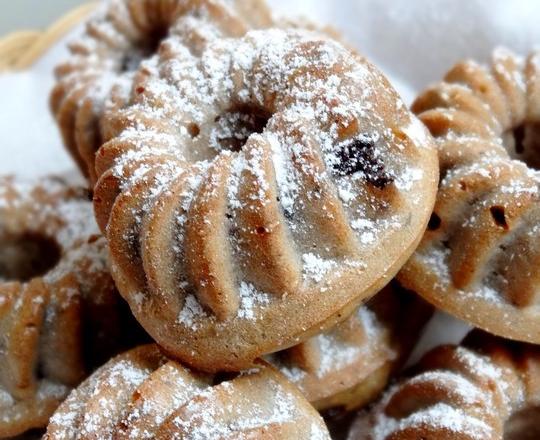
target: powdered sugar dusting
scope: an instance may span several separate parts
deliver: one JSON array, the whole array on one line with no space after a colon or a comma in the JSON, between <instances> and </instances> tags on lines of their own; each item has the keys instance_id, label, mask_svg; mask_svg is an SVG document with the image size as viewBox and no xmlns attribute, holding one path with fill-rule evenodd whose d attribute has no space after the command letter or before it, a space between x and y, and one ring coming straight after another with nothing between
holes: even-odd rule
<instances>
[{"instance_id":1,"label":"powdered sugar dusting","mask_svg":"<svg viewBox=\"0 0 540 440\"><path fill-rule=\"evenodd\" d=\"M503 434L505 420L522 409L526 398L523 393L523 385L516 382L521 373L527 374L518 364L512 364L511 357L504 343L499 340L500 346L494 350L488 348L485 355L464 346L442 347L436 348L434 353L427 355L425 366L434 361L438 365L433 369L427 369L410 378L406 378L389 389L379 403L368 413L361 414L353 427L352 433L370 434L369 438L382 440L407 433L407 436L421 436L466 435L476 439L492 438ZM495 340L486 340L486 348ZM394 416L390 414L402 414Z\"/></svg>"},{"instance_id":2,"label":"powdered sugar dusting","mask_svg":"<svg viewBox=\"0 0 540 440\"><path fill-rule=\"evenodd\" d=\"M258 291L251 283L242 282L239 288L240 302L240 306L236 315L238 319L253 320L257 320L257 309L266 305L270 302L271 298L269 294ZM204 309L194 295L188 294L185 298L185 303L179 314L178 322L186 326L195 330L198 328L202 319L214 319Z\"/></svg>"},{"instance_id":3,"label":"powdered sugar dusting","mask_svg":"<svg viewBox=\"0 0 540 440\"><path fill-rule=\"evenodd\" d=\"M421 386L427 383L435 383L442 389L448 389L448 392L457 394L464 404L474 404L480 401L485 401L485 395L482 390L471 382L460 375L452 372L444 371L427 371L416 376L409 380L408 384L413 386L417 385Z\"/></svg>"},{"instance_id":4,"label":"powdered sugar dusting","mask_svg":"<svg viewBox=\"0 0 540 440\"><path fill-rule=\"evenodd\" d=\"M181 407L209 386L205 380L193 375L186 369L173 362L168 362L153 373L148 380L156 380L155 376L159 377L157 384L161 385L165 383L169 386L165 390L159 386L151 389L145 386L145 391L136 402L130 406L128 414L124 416L121 425L126 427L123 434L127 433L127 438L135 440L155 438L156 431L159 427L172 413L176 409Z\"/></svg>"},{"instance_id":5,"label":"powdered sugar dusting","mask_svg":"<svg viewBox=\"0 0 540 440\"><path fill-rule=\"evenodd\" d=\"M273 274L251 269L265 267L291 278L287 284L297 291L316 289L320 292L331 291L339 277L357 276L369 266L367 258L380 240L400 231L407 218L405 205L418 203L406 194L419 191L423 173L407 171L417 152L407 137L390 128L385 107L396 111L394 124L409 126L412 118L372 65L320 33L301 30L251 30L242 38L209 38L202 46L185 35L172 35L162 42L160 52L142 63L140 79L133 89L130 105L113 113L114 119L123 122L116 139L123 140L121 151L114 142L103 147L104 155L113 154L111 169L120 182L122 193L129 198L131 190L155 178L155 167L171 169L155 190L134 192L134 197L144 198L144 212L136 212L133 230L125 231L125 240L135 243L149 234L138 226L159 213L158 197L186 170L201 182L179 196L179 211L175 219L176 240L148 253L174 251L178 261L168 270L178 288L174 293L185 299L176 322L195 331L201 328L203 320L212 320L215 325L226 325L213 314L225 313L241 320L257 320L260 310L278 303L280 298L268 286ZM227 257L230 264L217 263L213 247L197 246L207 263L199 267L196 261L183 261L197 234L184 234L187 227L192 229L205 220L197 213L218 207L224 208L225 227L205 232L204 241L219 243L219 252ZM226 301L235 311L216 311L211 300L200 301L195 280L214 278L219 288L204 294L233 296ZM208 172L221 176L227 188L209 188ZM374 96L385 96L380 109ZM202 274L202 266L210 268L211 273ZM165 133L162 143L157 132Z\"/></svg>"},{"instance_id":6,"label":"powdered sugar dusting","mask_svg":"<svg viewBox=\"0 0 540 440\"><path fill-rule=\"evenodd\" d=\"M417 99L417 107L428 128L432 131L440 151L441 177L434 221L414 259L426 265L436 283L436 292L425 290L427 297L437 295L438 305L488 331L530 341L538 317L538 297L525 293L537 290L538 278L534 276L538 256L536 251L529 254L530 250L538 247L538 235L530 235L537 222L540 191L536 145L538 134L531 125L527 99L535 93L535 79L539 72L531 54L532 63L506 49L498 49L493 52L490 65L485 66L473 61L463 62L452 68L448 79L430 88ZM481 78L500 88L511 101L501 103L495 93L485 91ZM463 105L464 98L474 96L479 102L472 106ZM410 285L412 289L422 290L422 286ZM511 324L519 319L519 328ZM524 275L528 280L526 288L523 282Z\"/></svg>"},{"instance_id":7,"label":"powdered sugar dusting","mask_svg":"<svg viewBox=\"0 0 540 440\"><path fill-rule=\"evenodd\" d=\"M240 319L256 319L256 313L257 309L266 305L269 304L271 296L263 292L259 292L255 287L255 286L249 283L242 282L239 289L240 297L240 306L237 315Z\"/></svg>"},{"instance_id":8,"label":"powdered sugar dusting","mask_svg":"<svg viewBox=\"0 0 540 440\"><path fill-rule=\"evenodd\" d=\"M32 332L25 332L24 336L13 330L18 322L31 319L38 337L32 344L35 367L23 388L29 393L25 398L16 398L6 390L20 386L7 370L6 389L0 389L0 413L8 425L16 420L23 425L35 423L32 419L41 419L64 399L73 385L73 380L81 375L82 367L77 360L86 358L75 339L82 321L93 326L94 335L88 341L91 346L104 338L103 327L87 309L100 306L102 312L115 316L118 311L116 293L107 267L108 253L106 239L100 237L87 192L80 188L70 186L61 179L50 177L34 181L4 177L0 183L0 237L4 243L12 243L3 251L17 255L14 259L18 263L18 254L27 252L25 239L32 245L32 240L49 239L52 247L58 251L58 262L44 250L38 249L36 259L50 259L55 263L42 274L32 274L31 281L25 279L16 284L17 292L0 296L3 309L2 324L6 330L4 336L5 350L0 350L0 356L9 368L20 372L26 370L27 356L21 358L13 355L17 345L29 343ZM58 349L72 351L69 355L72 360L62 367L59 377L50 369L59 361L51 359L58 355L45 348L65 344ZM94 348L85 347L89 354L94 355ZM73 378L64 383L62 378L67 376Z\"/></svg>"},{"instance_id":9,"label":"powdered sugar dusting","mask_svg":"<svg viewBox=\"0 0 540 440\"><path fill-rule=\"evenodd\" d=\"M442 294L448 290L453 284L451 280L451 275L448 264L449 259L451 254L451 250L442 246L434 244L429 248L418 249L416 256L426 267L430 267L433 273L437 274L436 289ZM484 283L480 283L465 289L456 289L457 295L464 297L472 297L497 305L504 305L505 300L496 289Z\"/></svg>"},{"instance_id":10,"label":"powdered sugar dusting","mask_svg":"<svg viewBox=\"0 0 540 440\"><path fill-rule=\"evenodd\" d=\"M455 433L465 432L474 438L480 440L488 438L492 435L492 428L482 420L469 415L461 410L446 404L440 403L418 412L414 413L406 418L399 421L385 417L381 412L377 419L377 427L373 432L373 440L385 440L390 434L410 428L420 428L427 425L433 427L442 432Z\"/></svg>"},{"instance_id":11,"label":"powdered sugar dusting","mask_svg":"<svg viewBox=\"0 0 540 440\"><path fill-rule=\"evenodd\" d=\"M240 415L235 408L222 407L212 403L209 397L216 391L211 389L200 395L204 398L206 393L208 397L199 402L195 400L186 405L182 418L178 417L174 419L174 423L182 432L187 434L190 440L215 440L238 433L264 427L268 425L285 423L293 420L297 413L296 404L293 398L276 383L270 380L261 390L269 400L263 403L255 401L251 402L248 409ZM224 393L228 393L232 399L235 394L235 383L224 383L219 386ZM231 418L232 413L238 416Z\"/></svg>"},{"instance_id":12,"label":"powdered sugar dusting","mask_svg":"<svg viewBox=\"0 0 540 440\"><path fill-rule=\"evenodd\" d=\"M178 322L184 325L193 329L198 329L197 319L209 317L205 312L195 296L190 294L185 297L183 308L180 313L178 318Z\"/></svg>"},{"instance_id":13,"label":"powdered sugar dusting","mask_svg":"<svg viewBox=\"0 0 540 440\"><path fill-rule=\"evenodd\" d=\"M212 385L212 377L194 373L172 361L147 358L136 349L123 356L114 359L96 372L80 388L73 392L51 421L55 438L69 438L80 434L112 439L120 434L132 439L153 438L159 433L166 433L168 438L178 439L207 440L218 439L262 432L275 433L296 433L295 438L330 439L322 420L297 391L272 370L262 365L242 372L238 376ZM149 345L150 350L158 349Z\"/></svg>"},{"instance_id":14,"label":"powdered sugar dusting","mask_svg":"<svg viewBox=\"0 0 540 440\"><path fill-rule=\"evenodd\" d=\"M114 429L114 417L118 415L118 405L139 385L147 378L150 373L150 369L137 365L130 360L126 359L114 363L108 367L107 371L98 386L90 393L89 400L93 402L95 406L93 411L86 412L83 416L81 423L81 431L86 435L92 435L92 434L112 436L112 432L110 430Z\"/></svg>"},{"instance_id":15,"label":"powdered sugar dusting","mask_svg":"<svg viewBox=\"0 0 540 440\"><path fill-rule=\"evenodd\" d=\"M292 359L287 356L287 351L268 356L268 361L277 366L283 374L305 392L323 395L320 389L312 390L313 384L317 384L316 388L324 387L325 381L337 373L348 371L355 365L363 371L371 371L372 362L390 361L396 358L396 354L387 344L388 329L379 320L376 314L365 306L361 308L341 326L314 337L293 350L307 350L308 365L298 364ZM358 379L364 379L359 370Z\"/></svg>"},{"instance_id":16,"label":"powdered sugar dusting","mask_svg":"<svg viewBox=\"0 0 540 440\"><path fill-rule=\"evenodd\" d=\"M325 260L318 256L312 253L306 253L302 257L304 264L304 278L311 279L316 282L321 282L324 278L327 273L337 267L337 262L330 260Z\"/></svg>"},{"instance_id":17,"label":"powdered sugar dusting","mask_svg":"<svg viewBox=\"0 0 540 440\"><path fill-rule=\"evenodd\" d=\"M330 372L346 368L366 356L371 355L379 349L378 343L384 336L385 329L378 320L375 314L365 307L360 307L356 313L357 320L361 327L360 334L350 341L344 340L338 331L320 335L316 337L320 352L320 363L316 373L318 377L322 377ZM397 355L388 348L386 355L388 359L392 359Z\"/></svg>"}]
</instances>

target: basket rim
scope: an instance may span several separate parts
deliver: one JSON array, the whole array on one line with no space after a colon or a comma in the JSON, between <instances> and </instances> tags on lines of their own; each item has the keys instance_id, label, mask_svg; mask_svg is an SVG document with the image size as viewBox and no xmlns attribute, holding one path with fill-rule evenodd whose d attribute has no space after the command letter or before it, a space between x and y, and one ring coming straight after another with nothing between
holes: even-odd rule
<instances>
[{"instance_id":1,"label":"basket rim","mask_svg":"<svg viewBox=\"0 0 540 440\"><path fill-rule=\"evenodd\" d=\"M0 38L0 72L19 71L27 69L40 59L43 54L60 40L65 35L91 13L96 9L98 2L91 1L69 11L44 30L21 30L10 33Z\"/></svg>"}]
</instances>

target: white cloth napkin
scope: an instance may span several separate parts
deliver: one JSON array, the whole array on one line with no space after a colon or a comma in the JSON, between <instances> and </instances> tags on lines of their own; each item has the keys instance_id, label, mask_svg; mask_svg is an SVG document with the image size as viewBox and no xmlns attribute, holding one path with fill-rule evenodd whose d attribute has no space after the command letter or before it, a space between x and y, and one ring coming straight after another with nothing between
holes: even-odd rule
<instances>
[{"instance_id":1,"label":"white cloth napkin","mask_svg":"<svg viewBox=\"0 0 540 440\"><path fill-rule=\"evenodd\" d=\"M302 15L321 23L331 25L343 33L344 37L385 72L408 104L419 91L431 82L438 80L455 62L463 58L474 58L484 62L496 46L504 46L524 54L540 44L540 2L531 0L268 0L279 15ZM27 176L35 176L53 173L77 175L73 163L61 145L61 141L48 108L48 94L53 84L52 68L66 53L64 41L52 49L30 70L24 73L0 75L0 174L11 173ZM459 341L468 329L466 325L440 312L429 325L413 356L414 360L427 349L439 343Z\"/></svg>"}]
</instances>

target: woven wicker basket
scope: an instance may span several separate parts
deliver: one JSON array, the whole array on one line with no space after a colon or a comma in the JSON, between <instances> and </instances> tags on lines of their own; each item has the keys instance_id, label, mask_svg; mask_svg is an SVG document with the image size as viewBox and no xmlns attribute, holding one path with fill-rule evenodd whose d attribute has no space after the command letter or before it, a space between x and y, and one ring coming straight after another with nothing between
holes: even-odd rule
<instances>
[{"instance_id":1,"label":"woven wicker basket","mask_svg":"<svg viewBox=\"0 0 540 440\"><path fill-rule=\"evenodd\" d=\"M0 72L11 71L18 71L26 69L30 67L51 47L56 43L68 32L90 14L91 11L96 8L96 3L88 3L77 8L65 15L44 31L19 31L0 39Z\"/></svg>"}]
</instances>

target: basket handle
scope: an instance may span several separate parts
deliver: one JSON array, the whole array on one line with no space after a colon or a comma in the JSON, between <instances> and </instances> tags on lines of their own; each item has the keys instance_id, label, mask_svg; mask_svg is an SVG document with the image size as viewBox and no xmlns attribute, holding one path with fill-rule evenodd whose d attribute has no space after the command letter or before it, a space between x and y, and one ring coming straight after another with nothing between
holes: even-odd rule
<instances>
[{"instance_id":1,"label":"basket handle","mask_svg":"<svg viewBox=\"0 0 540 440\"><path fill-rule=\"evenodd\" d=\"M73 10L65 15L44 31L21 31L10 34L0 40L0 72L7 71L18 71L26 69L32 66L43 54L63 37L68 32L88 16L97 7L97 2L92 2L83 5Z\"/></svg>"}]
</instances>

